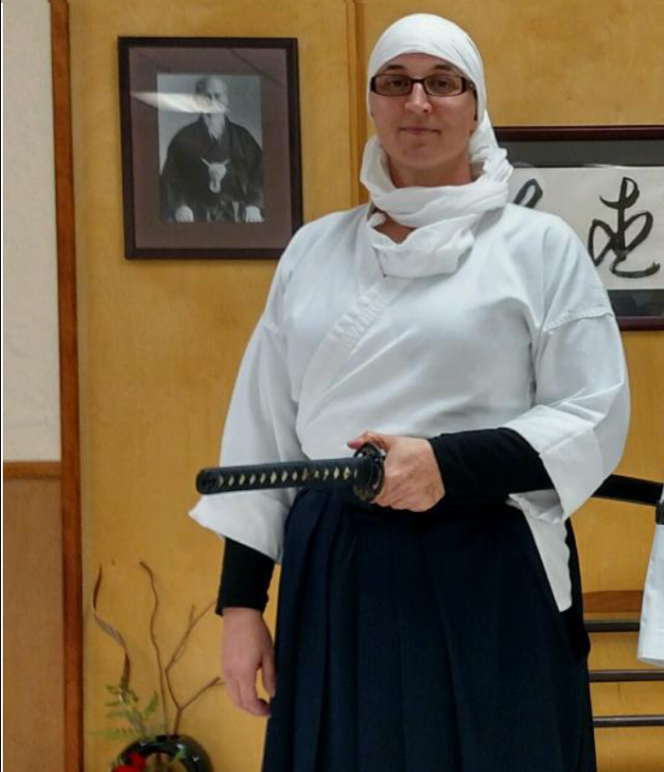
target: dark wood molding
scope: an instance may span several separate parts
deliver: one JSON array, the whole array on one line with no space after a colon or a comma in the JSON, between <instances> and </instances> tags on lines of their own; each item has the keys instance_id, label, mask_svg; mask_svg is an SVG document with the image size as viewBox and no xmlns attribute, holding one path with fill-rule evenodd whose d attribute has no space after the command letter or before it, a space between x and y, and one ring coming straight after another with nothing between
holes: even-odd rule
<instances>
[{"instance_id":1,"label":"dark wood molding","mask_svg":"<svg viewBox=\"0 0 664 772\"><path fill-rule=\"evenodd\" d=\"M359 49L358 37L359 33L358 24L358 10L355 2L347 2L346 8L347 50L349 97L349 135L350 165L351 207L360 204L360 192L359 173L361 156L359 139L361 122L360 97L358 86Z\"/></svg>"},{"instance_id":2,"label":"dark wood molding","mask_svg":"<svg viewBox=\"0 0 664 772\"><path fill-rule=\"evenodd\" d=\"M3 479L57 479L61 477L62 464L58 461L31 461L3 461Z\"/></svg>"},{"instance_id":3,"label":"dark wood molding","mask_svg":"<svg viewBox=\"0 0 664 772\"><path fill-rule=\"evenodd\" d=\"M364 3L359 0L351 0L347 5L348 63L350 142L351 205L355 206L368 201L367 190L360 184L360 174L364 148L368 137L367 132L366 88L367 72L365 41L365 12Z\"/></svg>"},{"instance_id":4,"label":"dark wood molding","mask_svg":"<svg viewBox=\"0 0 664 772\"><path fill-rule=\"evenodd\" d=\"M61 436L62 450L62 528L64 644L64 715L65 751L64 768L72 772L83 772L83 657L82 592L79 413L76 289L76 269L70 63L69 4L64 0L51 0L51 29L54 124L55 181L58 278Z\"/></svg>"},{"instance_id":5,"label":"dark wood molding","mask_svg":"<svg viewBox=\"0 0 664 772\"><path fill-rule=\"evenodd\" d=\"M614 591L601 591L585 593L583 597L584 613L640 613L643 597L642 591L622 590Z\"/></svg>"},{"instance_id":6,"label":"dark wood molding","mask_svg":"<svg viewBox=\"0 0 664 772\"><path fill-rule=\"evenodd\" d=\"M564 140L569 141L658 140L664 139L664 125L604 125L528 126L494 126L499 141Z\"/></svg>"}]
</instances>

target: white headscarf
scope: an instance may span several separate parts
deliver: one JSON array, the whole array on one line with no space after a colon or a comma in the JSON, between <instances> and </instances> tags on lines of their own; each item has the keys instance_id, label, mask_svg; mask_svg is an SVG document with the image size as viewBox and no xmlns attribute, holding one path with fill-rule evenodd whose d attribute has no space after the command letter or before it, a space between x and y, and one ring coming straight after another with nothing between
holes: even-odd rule
<instances>
[{"instance_id":1,"label":"white headscarf","mask_svg":"<svg viewBox=\"0 0 664 772\"><path fill-rule=\"evenodd\" d=\"M435 15L415 14L403 18L391 25L378 40L369 60L368 81L387 63L399 55L410 53L424 53L446 60L470 78L476 87L478 115L478 127L472 135L469 149L471 166L479 175L471 184L436 187L414 187L396 188L389 175L387 157L376 135L370 138L365 147L360 179L370 194L372 203L379 211L368 222L372 226L385 220L382 211L399 224L417 229L401 244L373 239L383 270L387 275L408 277L453 272L462 256L469 252L474 242L474 229L484 213L504 206L508 201L508 182L513 169L506 157L506 152L498 146L486 108L486 91L481 57L471 38L454 23Z\"/></svg>"}]
</instances>

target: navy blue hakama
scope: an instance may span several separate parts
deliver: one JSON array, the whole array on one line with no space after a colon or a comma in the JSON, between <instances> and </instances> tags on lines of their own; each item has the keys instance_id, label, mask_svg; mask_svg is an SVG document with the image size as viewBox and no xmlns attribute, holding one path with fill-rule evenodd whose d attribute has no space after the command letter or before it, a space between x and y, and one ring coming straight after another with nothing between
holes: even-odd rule
<instances>
[{"instance_id":1,"label":"navy blue hakama","mask_svg":"<svg viewBox=\"0 0 664 772\"><path fill-rule=\"evenodd\" d=\"M351 495L310 490L299 494L287 520L279 594L276 639L277 693L271 702L262 772L596 772L587 666L588 638L583 628L577 555L572 530L568 527L574 606L560 614L529 528L521 511L499 502L442 502L426 513L401 512L364 504Z\"/></svg>"}]
</instances>

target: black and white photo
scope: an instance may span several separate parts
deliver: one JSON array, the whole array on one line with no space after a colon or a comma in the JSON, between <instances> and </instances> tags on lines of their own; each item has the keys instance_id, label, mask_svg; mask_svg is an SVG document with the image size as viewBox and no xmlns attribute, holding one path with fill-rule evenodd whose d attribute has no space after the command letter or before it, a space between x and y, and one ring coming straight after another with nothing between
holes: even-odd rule
<instances>
[{"instance_id":1,"label":"black and white photo","mask_svg":"<svg viewBox=\"0 0 664 772\"><path fill-rule=\"evenodd\" d=\"M260 78L256 76L226 76L210 72L204 75L160 75L158 81L160 101L159 109L160 187L162 220L181 223L194 222L240 222L255 223L264 221L264 189L261 134ZM172 95L186 95L191 92L191 111L178 108L177 101L168 99Z\"/></svg>"},{"instance_id":2,"label":"black and white photo","mask_svg":"<svg viewBox=\"0 0 664 772\"><path fill-rule=\"evenodd\" d=\"M277 257L302 220L296 46L292 39L144 38L119 38L123 148L125 243L127 257Z\"/></svg>"}]
</instances>

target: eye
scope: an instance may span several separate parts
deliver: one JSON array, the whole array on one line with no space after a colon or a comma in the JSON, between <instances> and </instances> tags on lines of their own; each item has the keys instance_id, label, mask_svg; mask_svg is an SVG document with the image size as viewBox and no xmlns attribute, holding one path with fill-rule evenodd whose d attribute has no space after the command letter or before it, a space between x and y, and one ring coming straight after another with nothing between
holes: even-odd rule
<instances>
[{"instance_id":1,"label":"eye","mask_svg":"<svg viewBox=\"0 0 664 772\"><path fill-rule=\"evenodd\" d=\"M438 94L446 94L457 90L459 86L459 80L453 76L449 75L434 75L426 78L426 84L430 90Z\"/></svg>"},{"instance_id":2,"label":"eye","mask_svg":"<svg viewBox=\"0 0 664 772\"><path fill-rule=\"evenodd\" d=\"M406 91L410 88L410 77L396 74L388 74L386 75L381 75L377 80L377 84L383 93L402 93Z\"/></svg>"}]
</instances>

